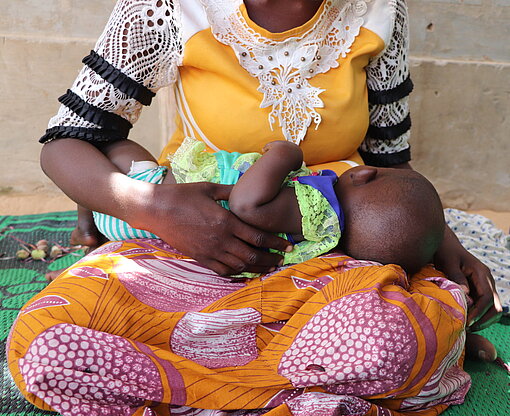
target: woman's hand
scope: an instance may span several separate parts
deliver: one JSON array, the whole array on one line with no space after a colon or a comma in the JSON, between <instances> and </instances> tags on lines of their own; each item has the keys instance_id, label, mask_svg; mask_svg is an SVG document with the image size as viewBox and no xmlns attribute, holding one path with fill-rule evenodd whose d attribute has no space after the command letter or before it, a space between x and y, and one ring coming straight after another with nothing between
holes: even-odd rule
<instances>
[{"instance_id":1,"label":"woman's hand","mask_svg":"<svg viewBox=\"0 0 510 416\"><path fill-rule=\"evenodd\" d=\"M264 273L270 271L282 261L282 256L267 252L262 248L271 248L281 251L292 250L289 242L270 233L261 231L243 222L230 212L219 205L216 200L228 200L232 186L205 183L199 183L172 185L157 185L153 187L153 195L148 198L144 208L137 214L135 213L130 225L147 229L157 235L183 253L195 259L205 266L222 275L236 274L245 271Z\"/></svg>"},{"instance_id":2,"label":"woman's hand","mask_svg":"<svg viewBox=\"0 0 510 416\"><path fill-rule=\"evenodd\" d=\"M498 321L502 313L502 307L495 288L494 280L488 267L481 262L464 248L449 227L446 227L444 240L434 259L436 267L445 273L448 278L462 286L464 290L472 299L474 303L468 310L467 325L471 331L477 331L485 328Z\"/></svg>"}]
</instances>

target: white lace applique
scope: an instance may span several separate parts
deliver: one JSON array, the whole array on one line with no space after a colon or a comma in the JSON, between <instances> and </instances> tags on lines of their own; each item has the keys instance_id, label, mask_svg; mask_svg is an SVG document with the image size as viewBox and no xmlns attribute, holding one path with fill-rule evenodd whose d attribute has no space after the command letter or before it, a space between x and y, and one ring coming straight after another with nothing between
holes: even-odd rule
<instances>
[{"instance_id":1,"label":"white lace applique","mask_svg":"<svg viewBox=\"0 0 510 416\"><path fill-rule=\"evenodd\" d=\"M371 0L325 0L323 12L314 27L299 37L292 37L282 41L276 41L262 36L249 27L239 8L240 0L201 0L207 12L213 33L217 40L226 45L231 46L237 56L242 67L259 80L260 84L258 90L264 94L260 108L272 107L268 117L271 128L278 121L286 140L299 144L305 137L308 128L313 121L317 128L321 121L321 116L315 109L325 106L319 96L323 89L311 86L308 80L317 74L326 72L339 66L338 59L347 55L363 23L363 17L367 11L367 3Z\"/></svg>"},{"instance_id":2,"label":"white lace applique","mask_svg":"<svg viewBox=\"0 0 510 416\"><path fill-rule=\"evenodd\" d=\"M161 0L119 0L116 5L106 26L95 47L95 51L111 64L132 79L154 91L175 82L178 67L181 63L183 48L181 34L179 1ZM123 93L85 65L72 86L72 91L88 103L107 111L115 113L134 123L138 119L142 106L139 102ZM67 107L61 106L57 115L50 120L49 127L66 125L89 128L101 128L78 116Z\"/></svg>"}]
</instances>

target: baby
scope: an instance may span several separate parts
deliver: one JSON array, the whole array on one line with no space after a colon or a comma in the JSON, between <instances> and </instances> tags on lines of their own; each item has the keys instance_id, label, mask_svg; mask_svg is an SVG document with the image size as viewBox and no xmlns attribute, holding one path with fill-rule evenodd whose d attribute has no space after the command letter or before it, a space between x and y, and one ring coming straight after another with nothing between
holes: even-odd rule
<instances>
[{"instance_id":1,"label":"baby","mask_svg":"<svg viewBox=\"0 0 510 416\"><path fill-rule=\"evenodd\" d=\"M172 169L157 165L155 159L144 149L135 143L126 141L124 145L105 152L108 158L123 172L135 179L161 184L208 181L234 185L228 201L222 201L222 205L230 210L242 220L263 230L283 234L295 247L290 253L284 253L284 264L301 262L338 248L353 258L375 261L384 264L399 264L409 273L414 273L431 261L442 240L445 225L441 202L433 186L420 174L411 170L360 166L350 169L338 178L334 172L326 170L315 173L304 166L302 150L296 145L286 141L273 141L264 147L263 154L253 153L244 154L223 152L206 153L204 143L188 138L171 158ZM141 237L156 237L146 231L133 229L123 222L100 213L93 213L98 229L108 238L114 240Z\"/></svg>"}]
</instances>

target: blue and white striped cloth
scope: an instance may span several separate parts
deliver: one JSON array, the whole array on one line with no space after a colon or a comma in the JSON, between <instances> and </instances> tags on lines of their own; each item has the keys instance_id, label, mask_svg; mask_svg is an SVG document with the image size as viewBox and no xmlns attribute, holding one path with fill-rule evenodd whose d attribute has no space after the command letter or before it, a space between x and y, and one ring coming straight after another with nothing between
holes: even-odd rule
<instances>
[{"instance_id":1,"label":"blue and white striped cloth","mask_svg":"<svg viewBox=\"0 0 510 416\"><path fill-rule=\"evenodd\" d=\"M101 233L111 241L117 241L136 238L158 238L157 236L147 231L138 229L132 227L126 222L112 216L97 212L92 212L96 226ZM133 179L155 184L161 184L166 175L168 168L164 166L160 166L151 161L144 161L140 162L133 162L131 169L127 175Z\"/></svg>"}]
</instances>

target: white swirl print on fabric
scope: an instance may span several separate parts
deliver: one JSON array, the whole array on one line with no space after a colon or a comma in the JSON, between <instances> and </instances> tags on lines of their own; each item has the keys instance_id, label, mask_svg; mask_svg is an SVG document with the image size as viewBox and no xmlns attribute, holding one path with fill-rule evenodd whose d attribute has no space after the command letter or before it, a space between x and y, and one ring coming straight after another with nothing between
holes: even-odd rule
<instances>
[{"instance_id":1,"label":"white swirl print on fabric","mask_svg":"<svg viewBox=\"0 0 510 416\"><path fill-rule=\"evenodd\" d=\"M194 408L186 406L180 406L170 405L171 416L260 416L268 412L264 409L260 410L224 410L202 409ZM153 410L149 408L146 408L142 416L159 416L161 413L158 414Z\"/></svg>"},{"instance_id":2,"label":"white swirl print on fabric","mask_svg":"<svg viewBox=\"0 0 510 416\"><path fill-rule=\"evenodd\" d=\"M335 280L331 276L327 275L318 278L312 281L295 276L291 276L291 279L297 289L306 289L310 288L319 291L332 281Z\"/></svg>"},{"instance_id":3,"label":"white swirl print on fabric","mask_svg":"<svg viewBox=\"0 0 510 416\"><path fill-rule=\"evenodd\" d=\"M261 313L251 307L237 310L225 310L207 313L192 312L185 314L173 330L170 341L171 348L173 352L208 368L215 368L245 365L257 358L258 354L256 342L256 329L261 320Z\"/></svg>"},{"instance_id":4,"label":"white swirl print on fabric","mask_svg":"<svg viewBox=\"0 0 510 416\"><path fill-rule=\"evenodd\" d=\"M246 286L244 282L232 282L230 278L220 276L191 259L181 260L154 257L150 255L128 259L120 256L115 266L115 272L119 281L129 293L142 303L160 311L171 312L198 311L227 295Z\"/></svg>"},{"instance_id":5,"label":"white swirl print on fabric","mask_svg":"<svg viewBox=\"0 0 510 416\"><path fill-rule=\"evenodd\" d=\"M465 331L458 338L454 346L441 362L438 368L427 383L416 396L404 400L399 409L409 411L423 409L425 404L430 407L440 404L460 404L464 402L464 398L471 385L471 379L469 375L458 366L459 359L464 350L466 337Z\"/></svg>"},{"instance_id":6,"label":"white swirl print on fabric","mask_svg":"<svg viewBox=\"0 0 510 416\"><path fill-rule=\"evenodd\" d=\"M293 416L326 416L349 415L363 415L369 411L371 407L370 403L360 398L350 396L326 394L326 393L311 392L303 394L298 397L287 402L287 405L291 411Z\"/></svg>"},{"instance_id":7,"label":"white swirl print on fabric","mask_svg":"<svg viewBox=\"0 0 510 416\"><path fill-rule=\"evenodd\" d=\"M154 362L145 354L136 350L130 342L120 337L69 324L59 324L45 331L35 338L24 357L19 360L19 367L30 393L34 394L64 416L91 416L132 415L138 407L143 405L145 400L161 400L163 396L163 389L159 371ZM178 380L171 383L178 388Z\"/></svg>"},{"instance_id":8,"label":"white swirl print on fabric","mask_svg":"<svg viewBox=\"0 0 510 416\"><path fill-rule=\"evenodd\" d=\"M95 47L95 51L109 63L135 81L154 91L176 82L177 68L182 59L182 41L179 2L167 0L118 0L105 29ZM76 79L71 90L88 103L107 111L115 113L133 123L138 119L142 106L138 101L127 96L85 65ZM48 128L59 126L70 126L88 128L101 128L78 116L70 109L62 105L57 115L50 120Z\"/></svg>"},{"instance_id":9,"label":"white swirl print on fabric","mask_svg":"<svg viewBox=\"0 0 510 416\"><path fill-rule=\"evenodd\" d=\"M89 259L93 256L107 255L108 254L113 253L118 250L122 247L122 243L120 242L108 242L97 248L88 254L87 259Z\"/></svg>"},{"instance_id":10,"label":"white swirl print on fabric","mask_svg":"<svg viewBox=\"0 0 510 416\"><path fill-rule=\"evenodd\" d=\"M412 368L417 352L417 344L415 332L408 319L400 308L387 302L381 301L377 293L368 292L351 294L331 302L314 315L298 334L292 344L283 355L278 366L278 373L289 379L295 387L323 385L328 392L336 394L361 395L379 394L393 389L401 385L407 378Z\"/></svg>"},{"instance_id":11,"label":"white swirl print on fabric","mask_svg":"<svg viewBox=\"0 0 510 416\"><path fill-rule=\"evenodd\" d=\"M33 312L37 310L53 307L64 306L72 304L70 301L58 295L47 295L31 303L20 311L20 314L25 314Z\"/></svg>"},{"instance_id":12,"label":"white swirl print on fabric","mask_svg":"<svg viewBox=\"0 0 510 416\"><path fill-rule=\"evenodd\" d=\"M339 67L338 58L347 56L363 22L363 17L367 11L367 3L371 0L325 0L324 8L317 22L313 28L298 37L291 37L282 41L276 41L263 36L250 28L239 9L240 1L222 0L201 0L206 9L213 33L217 40L233 49L237 56L242 67L260 81L259 91L264 94L260 108L271 108L268 118L271 128L278 122L286 140L299 144L305 137L308 128L313 122L317 128L321 121L321 116L316 109L325 106L319 96L323 90L310 84L309 80L317 74L328 72L332 68Z\"/></svg>"}]
</instances>

